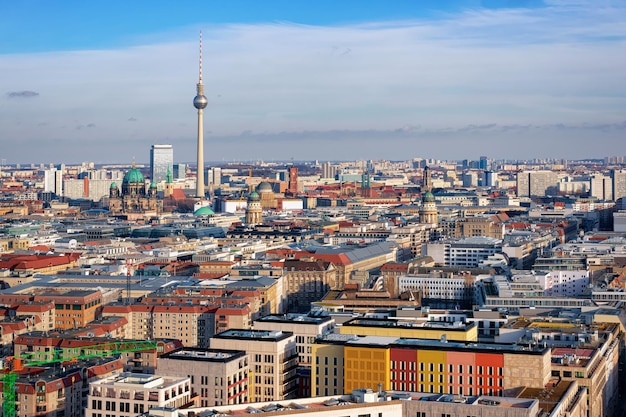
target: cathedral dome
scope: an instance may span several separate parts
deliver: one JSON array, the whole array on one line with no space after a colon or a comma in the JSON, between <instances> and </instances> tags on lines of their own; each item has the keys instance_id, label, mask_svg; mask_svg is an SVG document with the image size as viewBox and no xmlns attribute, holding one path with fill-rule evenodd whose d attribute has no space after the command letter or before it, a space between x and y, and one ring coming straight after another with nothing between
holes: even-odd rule
<instances>
[{"instance_id":1,"label":"cathedral dome","mask_svg":"<svg viewBox=\"0 0 626 417\"><path fill-rule=\"evenodd\" d=\"M422 197L422 202L426 203L429 202L435 202L435 198L433 194L430 192L426 192Z\"/></svg>"},{"instance_id":2,"label":"cathedral dome","mask_svg":"<svg viewBox=\"0 0 626 417\"><path fill-rule=\"evenodd\" d=\"M273 189L270 183L265 181L260 183L257 185L256 190L258 193L273 193Z\"/></svg>"},{"instance_id":3,"label":"cathedral dome","mask_svg":"<svg viewBox=\"0 0 626 417\"><path fill-rule=\"evenodd\" d=\"M259 201L260 199L260 198L259 194L255 191L254 191L248 195L248 201Z\"/></svg>"},{"instance_id":4,"label":"cathedral dome","mask_svg":"<svg viewBox=\"0 0 626 417\"><path fill-rule=\"evenodd\" d=\"M143 184L145 180L143 174L137 169L133 167L125 174L123 180L123 184Z\"/></svg>"}]
</instances>

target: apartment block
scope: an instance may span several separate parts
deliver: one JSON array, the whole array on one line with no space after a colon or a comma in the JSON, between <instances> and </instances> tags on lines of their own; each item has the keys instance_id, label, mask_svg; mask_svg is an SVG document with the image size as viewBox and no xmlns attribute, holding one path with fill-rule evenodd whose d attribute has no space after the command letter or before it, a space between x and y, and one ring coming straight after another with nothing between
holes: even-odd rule
<instances>
[{"instance_id":1,"label":"apartment block","mask_svg":"<svg viewBox=\"0 0 626 417\"><path fill-rule=\"evenodd\" d=\"M213 336L210 340L210 349L244 350L250 359L250 371L251 375L250 388L250 401L270 401L295 398L297 390L297 363L298 355L296 349L296 336L291 332L256 330L241 330L231 329Z\"/></svg>"},{"instance_id":2,"label":"apartment block","mask_svg":"<svg viewBox=\"0 0 626 417\"><path fill-rule=\"evenodd\" d=\"M199 406L204 407L249 403L249 379L250 375L249 358L246 352L238 350L224 350L193 348L182 348L175 351L165 354L158 358L157 371L159 375L174 377L190 377L192 392L199 395Z\"/></svg>"}]
</instances>

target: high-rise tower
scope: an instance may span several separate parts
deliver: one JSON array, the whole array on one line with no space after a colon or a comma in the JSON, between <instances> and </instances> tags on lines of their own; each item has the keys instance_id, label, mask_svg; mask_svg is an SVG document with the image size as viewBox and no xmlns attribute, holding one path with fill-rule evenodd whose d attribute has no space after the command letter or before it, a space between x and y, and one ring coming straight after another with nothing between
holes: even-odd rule
<instances>
[{"instance_id":1,"label":"high-rise tower","mask_svg":"<svg viewBox=\"0 0 626 417\"><path fill-rule=\"evenodd\" d=\"M151 146L150 155L150 163L151 181L158 183L166 180L167 175L173 164L174 157L173 156L173 145L164 145L156 144Z\"/></svg>"},{"instance_id":2,"label":"high-rise tower","mask_svg":"<svg viewBox=\"0 0 626 417\"><path fill-rule=\"evenodd\" d=\"M206 108L208 101L204 94L204 88L202 80L202 32L200 32L199 76L199 80L197 84L197 93L193 101L194 106L198 112L198 123L197 146L197 177L196 196L203 199L205 194L204 183L204 168L203 145L203 109Z\"/></svg>"}]
</instances>

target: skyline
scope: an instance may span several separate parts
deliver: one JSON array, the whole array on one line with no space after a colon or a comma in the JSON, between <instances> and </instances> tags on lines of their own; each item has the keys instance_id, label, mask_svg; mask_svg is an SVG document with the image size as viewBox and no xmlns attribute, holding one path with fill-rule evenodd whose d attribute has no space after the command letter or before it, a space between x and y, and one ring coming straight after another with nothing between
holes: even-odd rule
<instances>
[{"instance_id":1,"label":"skyline","mask_svg":"<svg viewBox=\"0 0 626 417\"><path fill-rule=\"evenodd\" d=\"M2 19L0 31L0 141L6 163L92 160L97 163L147 160L151 144L173 144L177 161L195 160L196 112L191 105L198 77L197 41L199 29L203 32L205 94L209 102L205 112L205 161L270 160L409 159L413 157L444 159L472 159L483 155L506 159L557 158L578 159L620 155L626 128L625 26L626 2L600 1L508 1L509 8L496 7L504 2L467 0L450 2L392 2L385 6L357 7L363 3L321 1L300 7L285 1L264 2L236 1L197 9L197 3L185 2L172 11L165 2L138 3L121 13L123 2L112 2L109 8L67 1L62 9L40 2L0 5Z\"/></svg>"}]
</instances>

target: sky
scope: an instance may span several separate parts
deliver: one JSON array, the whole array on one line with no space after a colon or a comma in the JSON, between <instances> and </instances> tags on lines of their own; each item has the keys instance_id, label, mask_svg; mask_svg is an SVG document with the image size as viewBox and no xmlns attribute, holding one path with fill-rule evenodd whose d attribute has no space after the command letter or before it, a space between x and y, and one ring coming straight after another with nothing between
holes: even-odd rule
<instances>
[{"instance_id":1,"label":"sky","mask_svg":"<svg viewBox=\"0 0 626 417\"><path fill-rule=\"evenodd\" d=\"M291 0L123 1L0 1L0 159L5 163L111 163L148 162L150 144L173 144L176 162L195 161L197 114L192 104L198 80L199 31L203 32L203 82L209 103L204 114L205 160L219 162L267 160L443 159L477 159L483 155L498 159L558 158L583 159L626 154L626 0L341 0L295 1Z\"/></svg>"}]
</instances>

